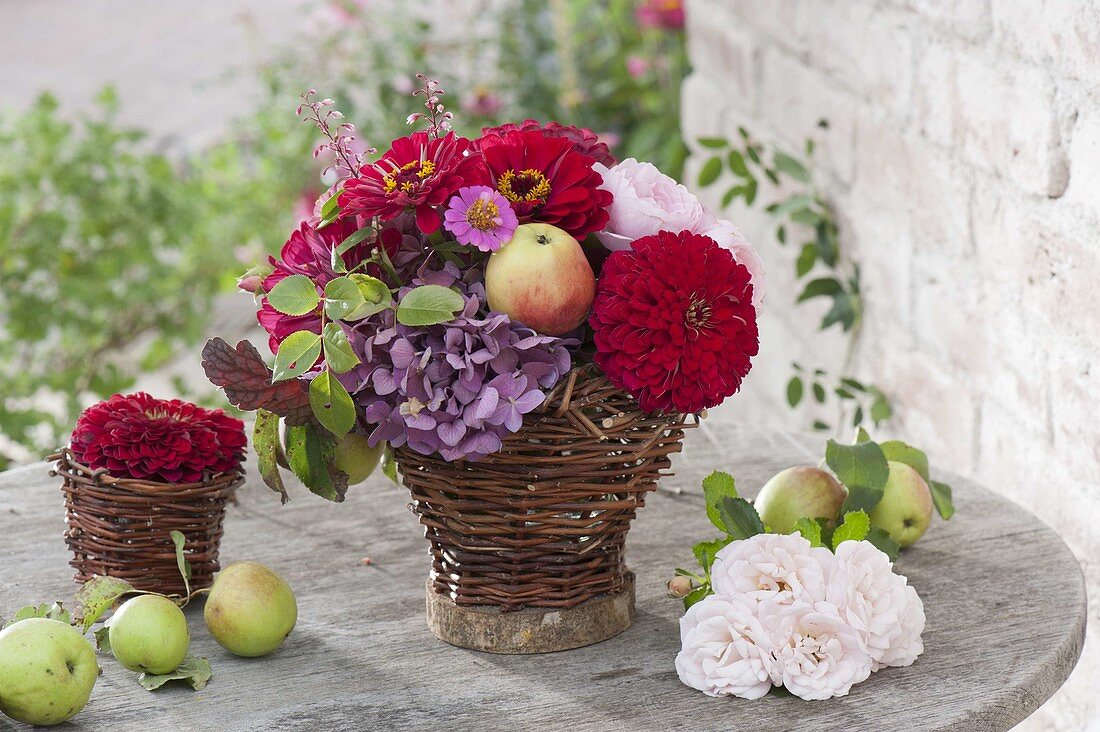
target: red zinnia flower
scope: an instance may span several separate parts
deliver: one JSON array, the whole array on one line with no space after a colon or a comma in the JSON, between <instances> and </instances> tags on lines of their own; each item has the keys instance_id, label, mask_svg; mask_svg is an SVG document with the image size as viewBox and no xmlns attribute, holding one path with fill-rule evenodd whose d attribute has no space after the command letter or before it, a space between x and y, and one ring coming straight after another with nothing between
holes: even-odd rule
<instances>
[{"instance_id":1,"label":"red zinnia flower","mask_svg":"<svg viewBox=\"0 0 1100 732\"><path fill-rule=\"evenodd\" d=\"M247 442L242 421L227 415L221 410L209 410L181 400L159 400L140 392L132 395L116 395L85 410L78 420L71 439L71 449L76 460L93 469L105 468L113 477L143 479L171 483L202 482L205 473L225 473L240 470Z\"/></svg>"},{"instance_id":2,"label":"red zinnia flower","mask_svg":"<svg viewBox=\"0 0 1100 732\"><path fill-rule=\"evenodd\" d=\"M752 304L751 276L747 268L735 261L731 253L708 237L686 231L678 233L665 231L633 241L632 249L613 252L604 263L599 279L591 319L597 351L595 359L612 382L637 397L642 410L689 413L717 405L737 391L759 348L756 312Z\"/></svg>"},{"instance_id":3,"label":"red zinnia flower","mask_svg":"<svg viewBox=\"0 0 1100 732\"><path fill-rule=\"evenodd\" d=\"M332 251L359 228L354 217L348 217L331 223L320 230L304 221L292 234L282 248L279 259L268 257L275 270L262 281L262 290L267 293L280 281L291 275L300 274L310 277L321 295L327 283L339 276L332 266ZM321 334L320 307L314 312L299 316L290 316L276 311L264 297L256 319L269 334L269 345L273 353L277 352L279 343L295 331L305 330ZM344 254L343 259L348 268L354 267L368 257L379 242L368 238ZM379 239L392 257L401 244L400 236L395 240L382 234ZM365 270L370 276L380 277L381 273L374 264Z\"/></svg>"},{"instance_id":4,"label":"red zinnia flower","mask_svg":"<svg viewBox=\"0 0 1100 732\"><path fill-rule=\"evenodd\" d=\"M481 138L478 143L496 190L508 199L521 222L536 221L556 225L580 240L588 234L603 229L610 217L606 209L612 202L612 194L600 188L602 177L592 169L594 159L576 151L572 142L565 137L552 137L538 130L491 133Z\"/></svg>"},{"instance_id":5,"label":"red zinnia flower","mask_svg":"<svg viewBox=\"0 0 1100 732\"><path fill-rule=\"evenodd\" d=\"M391 148L376 162L361 166L358 177L348 180L339 198L340 207L345 214L355 214L389 220L406 211L415 211L418 229L427 234L435 232L441 226L441 216L437 208L443 206L459 188L470 185L485 184L486 178L480 155L467 153L472 142L451 132L444 137L431 138L425 130L393 141Z\"/></svg>"},{"instance_id":6,"label":"red zinnia flower","mask_svg":"<svg viewBox=\"0 0 1100 732\"><path fill-rule=\"evenodd\" d=\"M500 135L512 131L540 131L548 137L559 137L567 139L573 143L574 150L608 167L615 165L617 161L611 153L608 145L599 139L596 133L586 128L580 128L570 125L563 125L554 121L543 124L533 119L528 119L521 123L508 123L495 127L483 128L482 135L496 134Z\"/></svg>"}]
</instances>

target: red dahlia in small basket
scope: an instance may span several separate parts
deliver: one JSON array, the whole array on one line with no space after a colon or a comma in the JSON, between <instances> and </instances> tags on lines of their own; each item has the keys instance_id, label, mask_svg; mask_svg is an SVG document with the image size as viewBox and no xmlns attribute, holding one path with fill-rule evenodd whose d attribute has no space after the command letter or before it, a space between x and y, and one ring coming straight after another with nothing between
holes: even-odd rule
<instances>
[{"instance_id":1,"label":"red dahlia in small basket","mask_svg":"<svg viewBox=\"0 0 1100 732\"><path fill-rule=\"evenodd\" d=\"M181 400L159 400L143 392L130 395L116 395L85 410L78 421L72 435L70 448L76 460L92 469L106 469L113 477L150 480L168 483L195 483L203 481L207 474L228 473L240 470L247 442L242 421L227 415L221 410L209 410Z\"/></svg>"}]
</instances>

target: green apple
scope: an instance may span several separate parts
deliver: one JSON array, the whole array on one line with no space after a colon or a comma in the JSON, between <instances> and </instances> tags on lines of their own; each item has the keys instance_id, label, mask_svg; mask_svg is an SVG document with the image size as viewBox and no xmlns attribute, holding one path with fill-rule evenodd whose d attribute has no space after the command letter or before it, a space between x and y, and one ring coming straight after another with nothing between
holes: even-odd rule
<instances>
[{"instance_id":1,"label":"green apple","mask_svg":"<svg viewBox=\"0 0 1100 732\"><path fill-rule=\"evenodd\" d=\"M512 239L491 255L485 274L486 293L490 309L502 313L541 333L549 335L563 335L584 322L595 296L595 279L592 268L577 240L564 230L548 224L531 223L519 226Z\"/></svg>"},{"instance_id":2,"label":"green apple","mask_svg":"<svg viewBox=\"0 0 1100 732\"><path fill-rule=\"evenodd\" d=\"M0 632L0 711L15 720L33 725L46 726L58 724L75 716L86 704L98 677L99 671L94 651L88 640L69 624L47 618L32 618L17 622Z\"/></svg>"},{"instance_id":3,"label":"green apple","mask_svg":"<svg viewBox=\"0 0 1100 732\"><path fill-rule=\"evenodd\" d=\"M819 467L789 467L773 476L761 489L755 500L754 505L764 524L774 533L792 533L798 520L802 518L834 520L848 494L846 488L828 472Z\"/></svg>"},{"instance_id":4,"label":"green apple","mask_svg":"<svg viewBox=\"0 0 1100 732\"><path fill-rule=\"evenodd\" d=\"M165 674L174 671L185 658L189 647L190 638L187 620L180 608L168 598L157 595L140 595L125 602L114 614L108 622L109 640L112 653L121 664L130 670L155 674Z\"/></svg>"},{"instance_id":5,"label":"green apple","mask_svg":"<svg viewBox=\"0 0 1100 732\"><path fill-rule=\"evenodd\" d=\"M204 616L207 627L218 643L235 655L246 657L264 656L276 650L293 629L297 619L297 604L291 587L276 573L260 563L245 561L232 564L219 573L206 601Z\"/></svg>"},{"instance_id":6,"label":"green apple","mask_svg":"<svg viewBox=\"0 0 1100 732\"><path fill-rule=\"evenodd\" d=\"M910 546L924 534L930 524L934 506L929 486L916 470L904 463L890 461L888 478L881 500L869 514L871 526L883 529L902 547Z\"/></svg>"},{"instance_id":7,"label":"green apple","mask_svg":"<svg viewBox=\"0 0 1100 732\"><path fill-rule=\"evenodd\" d=\"M383 448L383 442L374 447L369 446L366 436L351 431L336 443L334 466L348 475L349 485L355 485L367 479L373 472L379 463Z\"/></svg>"}]
</instances>

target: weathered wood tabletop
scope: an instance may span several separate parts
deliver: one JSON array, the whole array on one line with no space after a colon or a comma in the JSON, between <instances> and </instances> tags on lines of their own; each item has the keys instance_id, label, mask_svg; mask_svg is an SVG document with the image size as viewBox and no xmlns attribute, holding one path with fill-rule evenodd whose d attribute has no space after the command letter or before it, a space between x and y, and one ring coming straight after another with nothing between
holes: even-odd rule
<instances>
[{"instance_id":1,"label":"weathered wood tabletop","mask_svg":"<svg viewBox=\"0 0 1100 732\"><path fill-rule=\"evenodd\" d=\"M1069 676L1082 647L1086 614L1085 590L1079 566L1056 534L1025 511L962 479L953 479L958 515L950 522L935 521L923 541L902 555L897 567L920 592L926 608L925 653L913 667L883 670L841 699L818 703L770 696L760 701L709 698L679 683L674 669L681 604L664 596L664 584L676 566L690 566L692 542L712 536L699 493L700 478L715 467L733 472L743 493L751 496L773 472L792 464L817 462L823 440L706 427L692 432L665 488L682 488L684 495L653 494L629 535L628 562L637 574L637 621L628 632L596 646L544 656L496 656L450 647L429 634L424 621L424 580L428 565L427 546L404 491L380 476L353 490L344 505L332 505L299 489L286 507L254 478L240 494L240 505L230 508L222 560L257 559L279 570L298 592L299 624L279 653L263 659L238 659L221 650L204 630L200 603L188 609L195 653L209 657L215 675L206 690L196 693L184 687L147 692L114 659L101 657L103 672L87 708L64 728L79 730L280 730L631 730L814 730L1005 731L1038 708ZM29 603L70 598L75 590L62 537L63 511L58 480L47 476L46 466L31 466L0 475L0 615ZM0 717L0 730L18 726Z\"/></svg>"}]
</instances>

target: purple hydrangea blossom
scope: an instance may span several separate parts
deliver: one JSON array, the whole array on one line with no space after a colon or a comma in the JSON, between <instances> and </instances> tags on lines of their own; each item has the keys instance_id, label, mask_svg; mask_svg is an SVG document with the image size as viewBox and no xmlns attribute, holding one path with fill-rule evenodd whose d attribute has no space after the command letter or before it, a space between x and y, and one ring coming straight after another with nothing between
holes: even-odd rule
<instances>
[{"instance_id":1,"label":"purple hydrangea blossom","mask_svg":"<svg viewBox=\"0 0 1100 732\"><path fill-rule=\"evenodd\" d=\"M370 426L369 443L373 446L385 440L395 447L404 446L424 455L438 454L446 460L480 459L501 449L502 438L521 429L523 416L537 409L545 399L545 391L553 387L571 367L570 349L577 341L541 335L499 313L486 313L486 299L480 271L469 267L464 273L449 261L440 269L421 268L416 278L398 294L402 298L412 287L429 284L455 288L465 297L466 306L452 322L431 326L409 327L396 322L394 310L387 310L348 329L349 341L363 363L340 378L362 408L363 420Z\"/></svg>"}]
</instances>

